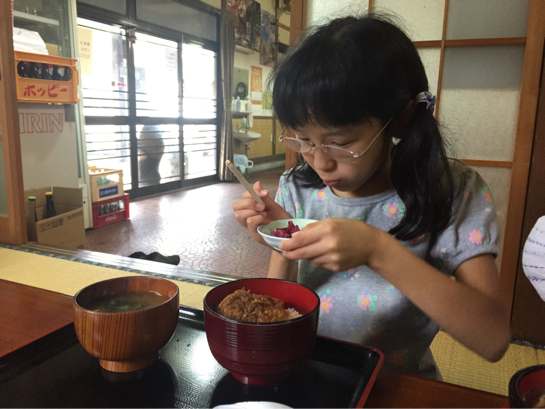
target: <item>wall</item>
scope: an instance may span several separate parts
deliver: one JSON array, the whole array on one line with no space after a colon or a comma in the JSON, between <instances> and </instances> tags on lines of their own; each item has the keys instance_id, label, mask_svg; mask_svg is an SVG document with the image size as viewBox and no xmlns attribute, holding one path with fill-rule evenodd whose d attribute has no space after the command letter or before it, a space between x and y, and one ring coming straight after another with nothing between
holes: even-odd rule
<instances>
[{"instance_id":1,"label":"wall","mask_svg":"<svg viewBox=\"0 0 545 409\"><path fill-rule=\"evenodd\" d=\"M276 135L273 135L273 115L272 110L263 109L263 105L252 103L252 110L254 117L253 125L251 130L262 135L258 140L252 142L248 145L249 149L248 156L250 159L263 158L285 153L285 149L283 145L277 142L281 131L279 126L277 126ZM267 92L267 84L272 68L260 64L260 57L259 52L254 52L249 55L235 50L234 63L234 67L248 70L250 76L252 66L261 68L262 74L263 93ZM289 28L290 22L290 14L281 10L275 11L276 0L263 0L259 2L262 9L276 16L280 24ZM277 27L278 33L278 40L289 45L289 31L283 28ZM234 150L236 154L244 154L245 150L244 145L235 139ZM235 118L233 121L233 129L236 130L241 127L241 119ZM249 84L248 92L250 93L251 89ZM248 85L250 82L250 78L248 78Z\"/></svg>"},{"instance_id":2,"label":"wall","mask_svg":"<svg viewBox=\"0 0 545 409\"><path fill-rule=\"evenodd\" d=\"M218 9L221 9L221 0L201 0L201 2L202 2Z\"/></svg>"},{"instance_id":3,"label":"wall","mask_svg":"<svg viewBox=\"0 0 545 409\"><path fill-rule=\"evenodd\" d=\"M79 188L78 179L76 133L73 110L73 106L41 104L19 103L19 112L20 134L24 189L39 188L50 186L57 186L75 188Z\"/></svg>"}]
</instances>

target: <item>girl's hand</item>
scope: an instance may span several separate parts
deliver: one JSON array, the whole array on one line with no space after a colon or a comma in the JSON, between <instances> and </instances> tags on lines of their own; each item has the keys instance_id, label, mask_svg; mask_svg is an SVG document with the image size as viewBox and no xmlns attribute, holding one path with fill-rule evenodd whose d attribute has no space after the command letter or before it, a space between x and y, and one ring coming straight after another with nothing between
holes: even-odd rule
<instances>
[{"instance_id":1,"label":"girl's hand","mask_svg":"<svg viewBox=\"0 0 545 409\"><path fill-rule=\"evenodd\" d=\"M253 239L258 242L269 247L262 237L257 231L257 227L262 224L268 224L273 220L292 218L290 214L287 212L268 195L268 191L264 190L259 180L253 187L265 204L265 207L255 201L247 191L242 194L243 199L234 202L232 207L235 212L235 218L248 232Z\"/></svg>"},{"instance_id":2,"label":"girl's hand","mask_svg":"<svg viewBox=\"0 0 545 409\"><path fill-rule=\"evenodd\" d=\"M380 230L366 223L354 219L336 218L328 218L308 225L298 233L293 234L292 239L282 242L279 247L283 250L283 254L286 258L294 260L301 259L308 259L318 268L325 268L331 271L340 272L357 266L370 264L382 235Z\"/></svg>"}]
</instances>

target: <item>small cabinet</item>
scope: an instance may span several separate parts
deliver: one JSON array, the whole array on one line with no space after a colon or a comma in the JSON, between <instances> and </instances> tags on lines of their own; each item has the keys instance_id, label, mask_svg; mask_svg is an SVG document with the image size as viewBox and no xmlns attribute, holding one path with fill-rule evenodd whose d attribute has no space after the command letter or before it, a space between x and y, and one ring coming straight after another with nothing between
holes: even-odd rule
<instances>
[{"instance_id":1,"label":"small cabinet","mask_svg":"<svg viewBox=\"0 0 545 409\"><path fill-rule=\"evenodd\" d=\"M50 56L72 57L70 48L71 40L69 34L69 24L68 1L64 0L13 0L13 22L15 27L37 32L45 43ZM30 50L20 50L30 52Z\"/></svg>"}]
</instances>

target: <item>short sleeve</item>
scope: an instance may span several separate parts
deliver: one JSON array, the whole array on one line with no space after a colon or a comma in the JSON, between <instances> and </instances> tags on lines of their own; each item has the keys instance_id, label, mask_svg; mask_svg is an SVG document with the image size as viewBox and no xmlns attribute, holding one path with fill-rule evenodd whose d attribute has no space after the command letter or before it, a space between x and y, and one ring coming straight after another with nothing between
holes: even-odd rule
<instances>
[{"instance_id":1,"label":"short sleeve","mask_svg":"<svg viewBox=\"0 0 545 409\"><path fill-rule=\"evenodd\" d=\"M275 198L275 202L282 206L290 215L294 216L296 215L296 211L293 199L293 193L290 189L290 185L287 180L287 175L285 172L281 177L279 182L279 186Z\"/></svg>"},{"instance_id":2,"label":"short sleeve","mask_svg":"<svg viewBox=\"0 0 545 409\"><path fill-rule=\"evenodd\" d=\"M438 269L452 275L457 267L465 261L476 256L484 254L491 254L497 258L500 240L497 214L492 195L488 186L481 176L473 169L460 163L453 169L456 185L456 192L451 220L448 227L437 235L430 249L430 255L433 263Z\"/></svg>"}]
</instances>

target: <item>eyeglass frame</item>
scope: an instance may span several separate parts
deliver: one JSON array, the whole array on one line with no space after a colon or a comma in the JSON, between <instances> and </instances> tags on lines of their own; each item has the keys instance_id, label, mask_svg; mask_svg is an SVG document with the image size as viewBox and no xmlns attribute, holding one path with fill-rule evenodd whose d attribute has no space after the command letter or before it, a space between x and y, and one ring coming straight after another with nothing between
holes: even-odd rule
<instances>
[{"instance_id":1,"label":"eyeglass frame","mask_svg":"<svg viewBox=\"0 0 545 409\"><path fill-rule=\"evenodd\" d=\"M284 145L288 148L298 153L305 154L309 154L316 150L320 149L323 153L335 161L340 161L328 154L327 149L331 148L334 150L341 150L350 153L352 156L352 158L348 160L342 160L339 162L347 163L351 162L358 158L362 157L369 149L375 141L382 133L387 126L392 121L393 117L392 116L386 123L377 134L370 143L365 150L357 154L347 149L331 145L326 144L322 144L319 146L314 145L312 142L302 140L297 138L285 137L284 133L288 128L283 128L282 132L279 138L279 140L282 144L284 140L295 140L299 142L303 145L307 145L311 149L307 152L298 152L287 145ZM324 146L326 150L324 152Z\"/></svg>"}]
</instances>

